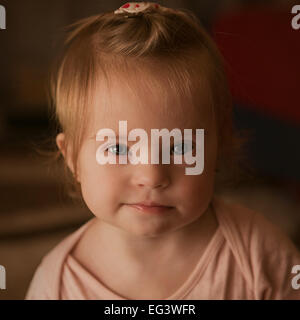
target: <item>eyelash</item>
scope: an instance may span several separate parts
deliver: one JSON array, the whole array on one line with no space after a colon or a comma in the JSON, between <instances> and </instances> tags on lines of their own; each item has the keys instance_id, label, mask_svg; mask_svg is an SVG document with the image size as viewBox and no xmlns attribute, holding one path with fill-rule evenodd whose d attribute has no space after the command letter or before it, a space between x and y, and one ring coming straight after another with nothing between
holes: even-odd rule
<instances>
[{"instance_id":1,"label":"eyelash","mask_svg":"<svg viewBox=\"0 0 300 320\"><path fill-rule=\"evenodd\" d=\"M112 147L119 146L123 144L114 144L116 145L112 145L106 148L105 150L106 152ZM172 150L174 150L174 144L171 148L171 152L173 155L174 153ZM194 150L194 142L192 142L192 150ZM129 154L128 153L128 150L127 148L126 154L122 154L125 155ZM179 154L182 155L186 153L184 153ZM116 154L119 155L120 157L120 154Z\"/></svg>"}]
</instances>

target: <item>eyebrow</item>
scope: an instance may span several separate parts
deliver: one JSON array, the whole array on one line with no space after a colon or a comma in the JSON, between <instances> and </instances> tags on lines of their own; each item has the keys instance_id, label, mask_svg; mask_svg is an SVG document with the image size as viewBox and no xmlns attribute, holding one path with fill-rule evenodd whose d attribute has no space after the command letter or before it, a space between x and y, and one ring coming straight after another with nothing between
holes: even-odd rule
<instances>
[{"instance_id":1,"label":"eyebrow","mask_svg":"<svg viewBox=\"0 0 300 320\"><path fill-rule=\"evenodd\" d=\"M193 139L196 138L196 129L204 129L204 135L207 135L208 131L207 129L203 128L183 128L186 129L192 130L192 135ZM112 135L108 134L110 135L106 135L103 137L109 138L115 136L116 138L116 140L121 138L125 138L125 136L122 135ZM94 134L94 135L89 138L91 139L95 139L97 138L97 134ZM184 139L184 130L182 130L180 129L182 134L182 138ZM132 130L127 130L128 133L130 132ZM127 139L129 141L127 142L136 142L134 141L130 141ZM164 128L160 129L158 130L161 130L166 129ZM129 134L126 135L127 138L128 138L128 135ZM150 135L150 140L151 138L151 133ZM171 138L174 138L172 135ZM169 130L169 132L171 131L173 130Z\"/></svg>"},{"instance_id":2,"label":"eyebrow","mask_svg":"<svg viewBox=\"0 0 300 320\"><path fill-rule=\"evenodd\" d=\"M124 136L114 135L106 135L103 137L114 137L115 136L116 138L117 139L121 137L122 138L126 137ZM92 139L93 138L97 138L97 134L93 135ZM128 135L127 136L128 138Z\"/></svg>"},{"instance_id":3,"label":"eyebrow","mask_svg":"<svg viewBox=\"0 0 300 320\"><path fill-rule=\"evenodd\" d=\"M130 140L126 139L127 143L131 144L134 143L135 143L141 139L135 140ZM196 139L196 133L193 132L192 135L192 139L195 143ZM182 137L182 141L189 140L189 137L186 139L185 138L183 133ZM120 137L119 136L119 135L114 136L116 137L116 141L118 141ZM105 138L108 138L113 136L111 135L107 135L109 136L105 136ZM95 135L90 139L95 139L96 137L96 135ZM97 142L103 142L103 143L106 141L100 141L96 139ZM171 138L171 139L175 139L172 135ZM151 134L150 136L150 143L151 141ZM121 136L122 138L124 137L122 136ZM160 138L162 138L161 136ZM205 132L204 133L205 135ZM128 139L128 136L127 137Z\"/></svg>"}]
</instances>

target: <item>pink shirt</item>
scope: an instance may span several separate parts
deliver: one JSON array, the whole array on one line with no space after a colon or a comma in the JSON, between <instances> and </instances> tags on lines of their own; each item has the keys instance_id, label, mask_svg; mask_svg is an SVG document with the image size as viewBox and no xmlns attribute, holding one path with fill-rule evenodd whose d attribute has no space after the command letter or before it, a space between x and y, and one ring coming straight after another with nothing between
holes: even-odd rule
<instances>
[{"instance_id":1,"label":"pink shirt","mask_svg":"<svg viewBox=\"0 0 300 320\"><path fill-rule=\"evenodd\" d=\"M212 202L219 225L204 252L193 271L179 289L166 299L182 300L219 299L293 299L300 300L300 289L296 290L292 286L292 279L297 275L290 272L294 265L300 265L300 254L292 242L276 227L260 214L238 204L230 204L222 198L215 196ZM35 273L25 298L35 300L47 299L54 300L88 300L92 299L107 300L124 300L128 299L119 295L108 288L84 268L70 253L70 252L88 227L96 218L93 218L62 241L43 258Z\"/></svg>"}]
</instances>

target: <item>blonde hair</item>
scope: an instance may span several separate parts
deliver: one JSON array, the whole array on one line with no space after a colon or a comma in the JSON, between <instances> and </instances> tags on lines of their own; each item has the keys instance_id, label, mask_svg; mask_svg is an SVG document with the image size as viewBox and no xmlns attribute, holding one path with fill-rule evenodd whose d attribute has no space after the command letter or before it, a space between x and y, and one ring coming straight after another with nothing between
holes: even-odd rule
<instances>
[{"instance_id":1,"label":"blonde hair","mask_svg":"<svg viewBox=\"0 0 300 320\"><path fill-rule=\"evenodd\" d=\"M149 10L139 15L126 17L112 12L100 14L83 19L67 27L68 33L65 42L65 48L50 79L50 106L57 125L56 129L65 133L66 145L71 146L74 169L74 177L64 161L68 194L72 197L82 199L80 185L76 180L77 172L77 159L88 118L88 110L92 102L92 93L99 77L108 80L111 74L128 74L136 72L144 72L143 78L148 79L155 86L155 73L154 69L156 64L162 66L166 73L160 73L156 81L162 81L163 75L175 94L189 96L197 94L198 85L205 78L209 85L216 119L218 134L218 159L219 177L223 177L222 172L228 177L228 168L235 169L243 139L235 134L232 122L232 103L223 68L222 59L215 45L208 34L204 31L195 15L188 10L159 7L154 10ZM56 161L61 156L60 151L56 149L54 157ZM152 73L152 77L147 78L146 73Z\"/></svg>"}]
</instances>

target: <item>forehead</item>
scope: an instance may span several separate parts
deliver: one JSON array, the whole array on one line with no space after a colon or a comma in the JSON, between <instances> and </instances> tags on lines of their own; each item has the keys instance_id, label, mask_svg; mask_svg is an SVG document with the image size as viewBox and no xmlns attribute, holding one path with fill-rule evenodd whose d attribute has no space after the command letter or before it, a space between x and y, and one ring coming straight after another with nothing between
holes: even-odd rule
<instances>
[{"instance_id":1,"label":"forehead","mask_svg":"<svg viewBox=\"0 0 300 320\"><path fill-rule=\"evenodd\" d=\"M176 86L165 76L150 77L146 78L142 75L130 74L124 75L110 77L109 81L100 78L96 85L93 97L93 103L91 107L91 115L88 128L90 134L94 134L101 128L110 128L114 129L118 128L118 121L122 120L126 120L128 124L128 129L135 128L141 128L150 132L151 129L159 129L166 128L170 130L174 128L185 129L189 129L204 128L209 126L212 120L212 105L207 80L199 81L198 84L191 88L191 92L182 92L180 84Z\"/></svg>"}]
</instances>

